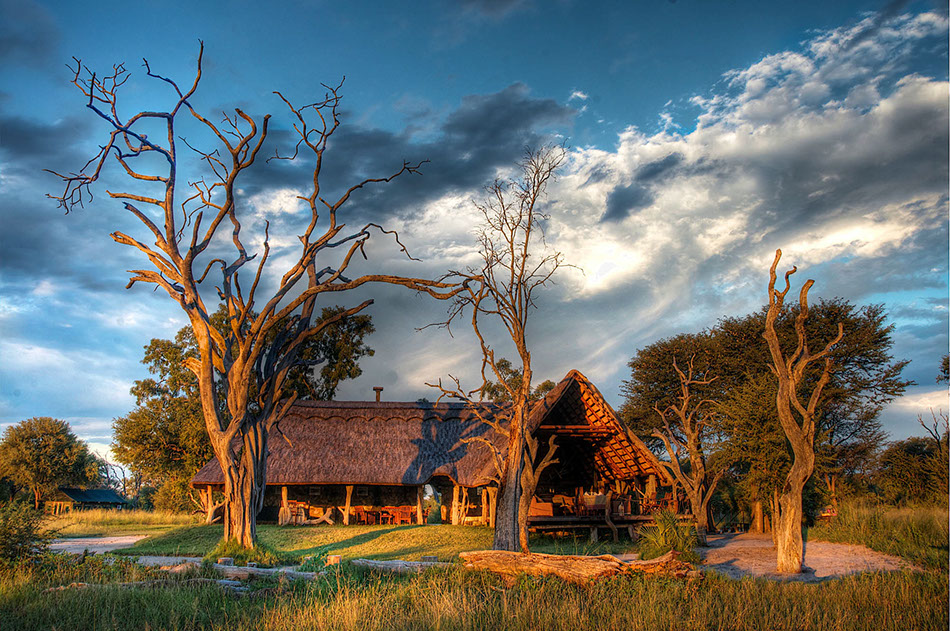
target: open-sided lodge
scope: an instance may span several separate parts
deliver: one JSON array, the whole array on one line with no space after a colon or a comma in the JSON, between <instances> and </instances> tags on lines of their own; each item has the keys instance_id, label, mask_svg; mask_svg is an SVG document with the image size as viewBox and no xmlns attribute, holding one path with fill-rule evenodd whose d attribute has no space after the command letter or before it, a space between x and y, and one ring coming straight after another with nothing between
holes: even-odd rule
<instances>
[{"instance_id":1,"label":"open-sided lodge","mask_svg":"<svg viewBox=\"0 0 950 631\"><path fill-rule=\"evenodd\" d=\"M304 402L296 404L270 439L264 507L258 519L298 524L333 523L426 523L429 511L424 508L424 489L427 485L437 492L442 520L457 524L493 524L498 479L488 441L504 452L506 441L476 415L503 417L503 407L493 403L361 402ZM544 470L529 512L529 527L538 530L589 529L595 538L599 527L611 528L615 537L618 527L631 527L662 505L676 503L668 488L672 483L659 461L641 441L626 431L599 391L580 372L572 370L545 398L534 405L529 418L529 430L540 440L542 451L552 433L555 437L557 462ZM223 487L223 475L215 458L194 476L192 485L206 494Z\"/></svg>"}]
</instances>

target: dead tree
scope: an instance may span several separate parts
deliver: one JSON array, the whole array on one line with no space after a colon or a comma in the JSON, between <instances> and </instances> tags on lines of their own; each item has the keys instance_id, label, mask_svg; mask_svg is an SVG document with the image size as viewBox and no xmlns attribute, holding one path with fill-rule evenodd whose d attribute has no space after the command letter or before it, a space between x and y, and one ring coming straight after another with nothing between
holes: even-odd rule
<instances>
[{"instance_id":1,"label":"dead tree","mask_svg":"<svg viewBox=\"0 0 950 631\"><path fill-rule=\"evenodd\" d=\"M56 174L66 183L63 193L52 197L68 212L92 199L91 189L112 157L140 191L160 191L155 197L140 192L106 191L146 228L153 245L118 231L111 235L116 242L138 249L154 268L132 270L128 288L141 281L162 289L184 310L194 331L200 355L185 362L197 378L207 431L224 475L224 536L250 548L255 543L257 514L263 505L269 435L295 400L284 389L289 369L300 363L299 352L309 338L340 319L358 313L373 303L370 299L322 320L316 299L325 292L344 292L372 282L401 285L446 299L460 289L450 283L383 275L344 276L354 254L365 256L364 247L373 229L391 237L405 251L396 234L372 223L348 230L341 214L348 199L362 187L419 172L420 164L406 164L387 177L366 179L348 188L337 199L321 197L320 174L329 140L340 124L340 85L331 88L317 101L298 108L276 91L291 116L297 139L292 155L271 158L290 161L306 155L312 168L308 192L298 196L308 209L297 253L267 296L261 297L265 266L270 255L269 224L265 224L261 257L247 251L241 227L247 209L238 189L242 174L254 165L267 137L270 114L258 120L238 108L216 124L200 113L190 104L202 78L202 43L193 84L183 91L175 81L154 73L145 61L146 75L168 86L176 97L168 111L143 111L124 119L120 115L118 94L130 75L121 63L101 77L75 59L73 84L85 95L87 107L112 129L101 149L78 173ZM227 310L227 330L219 331L209 322L216 305L207 305L199 287L215 268L221 270L216 294ZM217 148L202 150L180 137L175 124L182 118L206 133ZM180 173L179 141L194 151L207 176L184 179ZM258 257L250 282L242 285L239 272ZM230 241L231 255L216 243Z\"/></svg>"},{"instance_id":2,"label":"dead tree","mask_svg":"<svg viewBox=\"0 0 950 631\"><path fill-rule=\"evenodd\" d=\"M801 573L803 557L802 519L803 515L802 492L815 467L816 410L824 388L830 380L833 366L830 354L833 348L844 337L843 326L839 321L837 336L818 353L811 353L806 339L805 324L809 314L807 296L814 280L807 280L800 290L799 310L794 327L798 343L793 353L786 358L775 329L775 324L783 309L785 297L790 288L790 276L797 271L796 267L785 273L785 289L780 291L775 288L777 266L781 257L781 250L776 250L768 285L769 303L763 336L768 344L772 360L770 367L778 382L776 401L778 418L793 451L793 462L780 491L776 489L773 501L773 536L777 549L777 571L785 573ZM820 375L811 388L807 401L803 402L809 364L824 359Z\"/></svg>"},{"instance_id":3,"label":"dead tree","mask_svg":"<svg viewBox=\"0 0 950 631\"><path fill-rule=\"evenodd\" d=\"M703 399L691 406L693 395L691 387L711 384L717 377L697 378L694 374L693 358L689 358L686 373L679 368L674 357L673 367L679 377L680 387L679 404L672 404L664 410L654 404L654 411L663 419L664 431L656 430L652 433L665 444L671 462L660 462L684 489L698 528L709 531L709 503L725 469L720 469L710 479L703 446L704 432L708 426L711 415L702 408L714 402L710 399ZM690 465L689 471L684 471L680 462L684 450L689 459ZM671 416L676 420L675 432L669 421Z\"/></svg>"},{"instance_id":4,"label":"dead tree","mask_svg":"<svg viewBox=\"0 0 950 631\"><path fill-rule=\"evenodd\" d=\"M541 472L554 461L555 445L552 439L543 447L527 430L532 380L531 355L525 338L536 291L550 282L554 274L563 263L563 254L545 250L542 222L548 218L539 210L547 185L564 159L564 150L559 146L527 151L521 165L521 177L507 181L497 180L489 187L486 201L474 204L484 219L477 239L482 260L481 268L461 275L470 279L465 290L455 296L447 325L466 310L471 309L471 325L482 351L481 375L483 384L477 389L465 392L456 378L452 388L446 388L441 381L433 386L442 390L442 395L467 401L483 392L491 378L505 390L511 402L499 408L495 416L483 419L499 437L506 439L506 449L503 454L492 441L482 438L476 440L492 450L499 487L495 518L494 549L528 552L527 515ZM522 380L516 385L509 383L500 367L503 361L482 332L485 320L500 320L514 346L521 364Z\"/></svg>"}]
</instances>

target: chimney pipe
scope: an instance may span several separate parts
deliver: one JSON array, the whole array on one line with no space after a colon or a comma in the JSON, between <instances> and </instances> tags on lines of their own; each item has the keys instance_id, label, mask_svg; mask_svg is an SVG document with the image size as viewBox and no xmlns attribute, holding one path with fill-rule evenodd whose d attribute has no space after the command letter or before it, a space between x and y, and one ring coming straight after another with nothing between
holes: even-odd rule
<instances>
[{"instance_id":1,"label":"chimney pipe","mask_svg":"<svg viewBox=\"0 0 950 631\"><path fill-rule=\"evenodd\" d=\"M372 389L375 391L376 398L376 402L380 402L381 398L381 392L385 389L381 386L377 386Z\"/></svg>"}]
</instances>

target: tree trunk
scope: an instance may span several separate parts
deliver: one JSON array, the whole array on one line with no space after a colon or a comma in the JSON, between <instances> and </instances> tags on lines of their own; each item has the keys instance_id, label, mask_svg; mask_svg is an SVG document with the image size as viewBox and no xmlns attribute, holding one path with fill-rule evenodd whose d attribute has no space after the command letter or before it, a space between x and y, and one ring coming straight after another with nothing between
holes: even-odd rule
<instances>
[{"instance_id":1,"label":"tree trunk","mask_svg":"<svg viewBox=\"0 0 950 631\"><path fill-rule=\"evenodd\" d=\"M519 514L521 491L520 484L517 479L511 480L514 475L508 475L499 490L496 508L493 550L516 551L520 550L519 525ZM517 474L517 469L511 466L511 474Z\"/></svg>"},{"instance_id":2,"label":"tree trunk","mask_svg":"<svg viewBox=\"0 0 950 631\"><path fill-rule=\"evenodd\" d=\"M222 455L216 447L215 451L224 474L225 513L224 518L224 541L235 540L244 548L253 548L256 542L256 517L263 505L267 449L266 434L259 424L253 424L242 437L242 446L240 451L235 454L227 445Z\"/></svg>"},{"instance_id":3,"label":"tree trunk","mask_svg":"<svg viewBox=\"0 0 950 631\"><path fill-rule=\"evenodd\" d=\"M764 533L765 531L764 508L761 500L755 500L752 505L752 509L751 522L749 531L753 533Z\"/></svg>"},{"instance_id":4,"label":"tree trunk","mask_svg":"<svg viewBox=\"0 0 950 631\"><path fill-rule=\"evenodd\" d=\"M518 529L519 546L522 553L526 554L529 553L528 537L528 518L530 510L530 505L535 493L537 480L527 463L526 462L522 472L521 487L521 496L519 500Z\"/></svg>"},{"instance_id":5,"label":"tree trunk","mask_svg":"<svg viewBox=\"0 0 950 631\"><path fill-rule=\"evenodd\" d=\"M523 494L522 481L526 458L524 430L525 421L523 407L517 406L512 412L508 446L497 506L493 545L493 550L516 551L520 550L522 545L521 530L522 520L527 520L527 510L522 510L522 498Z\"/></svg>"},{"instance_id":6,"label":"tree trunk","mask_svg":"<svg viewBox=\"0 0 950 631\"><path fill-rule=\"evenodd\" d=\"M804 546L802 529L803 515L802 491L812 472L814 463L814 456L810 459L806 457L796 460L789 472L782 493L777 495L778 512L777 527L773 535L777 550L777 571L784 573L800 573L802 569Z\"/></svg>"},{"instance_id":7,"label":"tree trunk","mask_svg":"<svg viewBox=\"0 0 950 631\"><path fill-rule=\"evenodd\" d=\"M35 510L39 511L40 507L40 493L39 488L34 488L34 498Z\"/></svg>"},{"instance_id":8,"label":"tree trunk","mask_svg":"<svg viewBox=\"0 0 950 631\"><path fill-rule=\"evenodd\" d=\"M690 508L696 522L697 528L703 528L707 533L709 529L708 508L708 498L704 501L703 497L705 494L703 487L702 486L695 492L690 488L686 486L687 497L690 504Z\"/></svg>"}]
</instances>

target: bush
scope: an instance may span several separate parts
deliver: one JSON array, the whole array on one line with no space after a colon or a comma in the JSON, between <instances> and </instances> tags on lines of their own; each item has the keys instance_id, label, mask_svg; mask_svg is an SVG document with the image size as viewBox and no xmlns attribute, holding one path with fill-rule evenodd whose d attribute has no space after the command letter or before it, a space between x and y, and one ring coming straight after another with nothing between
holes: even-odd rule
<instances>
[{"instance_id":1,"label":"bush","mask_svg":"<svg viewBox=\"0 0 950 631\"><path fill-rule=\"evenodd\" d=\"M162 483L151 498L155 509L176 512L194 512L198 506L192 496L193 490L189 487L187 478L171 478Z\"/></svg>"},{"instance_id":2,"label":"bush","mask_svg":"<svg viewBox=\"0 0 950 631\"><path fill-rule=\"evenodd\" d=\"M33 558L46 552L49 542L53 538L53 534L44 530L42 526L44 515L40 512L33 509L29 504L18 502L11 502L0 508L0 565L9 566Z\"/></svg>"},{"instance_id":3,"label":"bush","mask_svg":"<svg viewBox=\"0 0 950 631\"><path fill-rule=\"evenodd\" d=\"M694 527L690 524L681 523L675 511L668 509L663 509L654 514L655 525L645 526L640 529L638 547L643 559L649 559L658 557L672 550L676 550L681 554L683 559L692 562L698 562L699 558L694 549L697 544L697 536Z\"/></svg>"}]
</instances>

